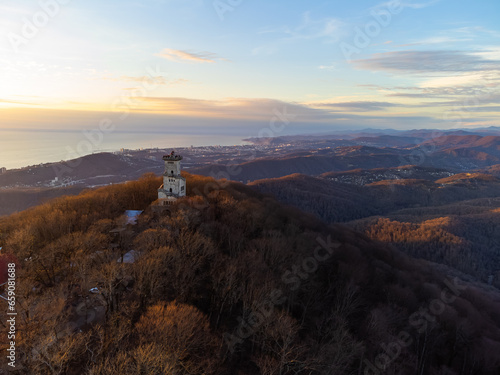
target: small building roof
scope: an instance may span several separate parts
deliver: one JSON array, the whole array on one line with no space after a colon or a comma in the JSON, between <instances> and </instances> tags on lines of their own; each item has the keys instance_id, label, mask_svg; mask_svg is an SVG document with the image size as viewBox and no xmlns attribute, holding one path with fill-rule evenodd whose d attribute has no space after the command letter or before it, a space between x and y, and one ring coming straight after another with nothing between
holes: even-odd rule
<instances>
[{"instance_id":1,"label":"small building roof","mask_svg":"<svg viewBox=\"0 0 500 375\"><path fill-rule=\"evenodd\" d=\"M143 213L143 211L135 210L128 210L124 212L127 218L127 224L131 224L133 225L137 224L137 220L139 216Z\"/></svg>"},{"instance_id":2,"label":"small building roof","mask_svg":"<svg viewBox=\"0 0 500 375\"><path fill-rule=\"evenodd\" d=\"M117 263L122 263L122 259L123 259L123 263L129 264L133 264L138 259L140 255L141 254L134 250L131 250L125 254L117 260Z\"/></svg>"}]
</instances>

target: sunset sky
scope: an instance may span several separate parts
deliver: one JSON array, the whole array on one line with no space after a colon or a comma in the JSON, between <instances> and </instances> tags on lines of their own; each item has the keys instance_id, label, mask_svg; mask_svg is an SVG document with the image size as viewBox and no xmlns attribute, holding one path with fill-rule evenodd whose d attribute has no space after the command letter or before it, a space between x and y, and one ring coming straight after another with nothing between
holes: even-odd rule
<instances>
[{"instance_id":1,"label":"sunset sky","mask_svg":"<svg viewBox=\"0 0 500 375\"><path fill-rule=\"evenodd\" d=\"M113 0L37 0L0 1L0 129L89 129L102 116L115 116L122 129L167 130L175 126L246 135L266 124L278 112L290 116L288 134L351 128L394 128L471 127L499 125L500 39L500 1L405 0L382 3L374 1L348 1L251 0L145 0L141 1Z\"/></svg>"}]
</instances>

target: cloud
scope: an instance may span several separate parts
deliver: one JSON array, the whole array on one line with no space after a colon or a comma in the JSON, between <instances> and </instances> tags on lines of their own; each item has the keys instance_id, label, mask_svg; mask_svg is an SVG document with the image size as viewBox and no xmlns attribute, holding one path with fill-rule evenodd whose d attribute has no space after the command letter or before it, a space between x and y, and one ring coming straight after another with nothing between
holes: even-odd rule
<instances>
[{"instance_id":1,"label":"cloud","mask_svg":"<svg viewBox=\"0 0 500 375\"><path fill-rule=\"evenodd\" d=\"M412 50L406 51L387 52L374 54L371 58L356 60L352 63L358 68L376 71L404 72L417 73L443 73L474 72L492 70L500 70L500 61L485 58L478 53L440 50L434 51L417 51Z\"/></svg>"},{"instance_id":2,"label":"cloud","mask_svg":"<svg viewBox=\"0 0 500 375\"><path fill-rule=\"evenodd\" d=\"M321 70L336 70L336 66L333 64L331 65L322 65L318 67Z\"/></svg>"},{"instance_id":3,"label":"cloud","mask_svg":"<svg viewBox=\"0 0 500 375\"><path fill-rule=\"evenodd\" d=\"M397 47L407 47L421 45L440 44L444 44L449 45L453 43L463 42L467 42L473 40L472 38L460 38L451 36L447 36L443 35L444 36L435 36L427 38L410 43L397 45Z\"/></svg>"},{"instance_id":4,"label":"cloud","mask_svg":"<svg viewBox=\"0 0 500 375\"><path fill-rule=\"evenodd\" d=\"M425 81L420 84L421 87L428 87L432 88L445 87L451 87L469 85L473 85L484 78L481 73L477 73L475 74L463 74L458 76L442 77L434 78Z\"/></svg>"},{"instance_id":5,"label":"cloud","mask_svg":"<svg viewBox=\"0 0 500 375\"><path fill-rule=\"evenodd\" d=\"M344 26L344 22L336 18L329 17L320 19L316 19L311 16L310 12L307 12L302 15L302 19L298 25L294 27L285 26L278 28L272 28L261 30L259 34L269 34L273 33L285 35L284 41L310 40L319 39L324 39L331 42L338 41L341 28Z\"/></svg>"},{"instance_id":6,"label":"cloud","mask_svg":"<svg viewBox=\"0 0 500 375\"><path fill-rule=\"evenodd\" d=\"M228 61L225 59L220 57L214 53L210 52L196 52L180 50L170 49L166 48L161 52L155 55L166 59L178 62L186 61L190 62L201 63L213 63L219 60L223 60Z\"/></svg>"},{"instance_id":7,"label":"cloud","mask_svg":"<svg viewBox=\"0 0 500 375\"><path fill-rule=\"evenodd\" d=\"M409 126L417 127L443 124L443 120L417 114L411 114L362 115L358 113L373 110L378 110L387 107L398 106L398 104L383 102L366 102L324 103L323 108L320 103L299 103L270 99L229 98L222 100L205 100L174 97L146 97L137 99L141 102L136 110L145 113L195 118L202 122L207 121L232 121L236 124L249 121L255 123L259 123L264 126L268 126L276 116L291 117L290 127L301 128L308 128L313 124L322 125L336 125L348 127L376 127L385 126L400 127L402 123ZM333 111L331 105L339 104L339 111Z\"/></svg>"},{"instance_id":8,"label":"cloud","mask_svg":"<svg viewBox=\"0 0 500 375\"><path fill-rule=\"evenodd\" d=\"M139 99L140 103L139 109L151 112L174 114L179 114L200 117L240 118L264 121L270 121L276 111L283 112L285 107L287 112L293 113L295 115L313 121L321 120L329 116L328 112L297 103L284 102L279 100L262 98L258 99L240 98L229 98L222 100L207 100L173 97L144 97Z\"/></svg>"},{"instance_id":9,"label":"cloud","mask_svg":"<svg viewBox=\"0 0 500 375\"><path fill-rule=\"evenodd\" d=\"M331 17L321 18L316 18L312 17L310 12L305 12L298 24L291 26L287 25L279 27L272 27L261 29L258 34L275 34L277 37L269 42L253 48L252 55L270 55L275 53L284 45L303 42L314 41L318 41L326 43L331 43L338 42L342 34L345 27L345 23L339 19Z\"/></svg>"},{"instance_id":10,"label":"cloud","mask_svg":"<svg viewBox=\"0 0 500 375\"><path fill-rule=\"evenodd\" d=\"M333 41L337 41L339 37L339 31L343 24L343 22L335 18L313 19L308 11L303 16L302 22L295 29L287 29L286 32L291 38L298 39L306 39L304 40L312 39L325 38Z\"/></svg>"},{"instance_id":11,"label":"cloud","mask_svg":"<svg viewBox=\"0 0 500 375\"><path fill-rule=\"evenodd\" d=\"M412 95L407 97L417 97L417 95L430 96L434 97L465 96L490 95L492 90L489 89L489 85L482 81L477 81L476 85L464 86L450 86L446 87L442 86L434 87L417 87L413 86L386 88L385 90L393 91L398 90L395 92L391 92L385 96L407 96L406 92L410 92ZM494 89L498 86L494 84ZM418 93L414 95L413 93Z\"/></svg>"},{"instance_id":12,"label":"cloud","mask_svg":"<svg viewBox=\"0 0 500 375\"><path fill-rule=\"evenodd\" d=\"M0 108L2 104L14 105L27 106L39 106L40 104L34 102L28 101L20 101L16 100L2 99L0 97Z\"/></svg>"},{"instance_id":13,"label":"cloud","mask_svg":"<svg viewBox=\"0 0 500 375\"><path fill-rule=\"evenodd\" d=\"M422 107L430 108L437 107L432 103L408 104L410 105L387 102L365 101L337 102L320 102L300 103L269 99L230 98L222 100L205 100L175 97L146 97L137 98L136 112L179 119L186 119L201 126L205 123L220 127L222 123L234 126L249 124L257 129L269 126L273 119L282 117L291 119L286 129L300 131L318 126L338 126L347 128L358 127L371 127L378 128L382 127L403 128L436 127L435 128L450 126L449 122L444 119L440 111L436 117L422 114ZM481 117L480 113L490 111L479 109L463 116L463 124L471 125L490 120L486 117ZM390 107L403 108L404 112L399 111L395 113L383 112L379 114L363 114L372 111L380 111ZM472 117L472 113L477 113L476 117Z\"/></svg>"},{"instance_id":14,"label":"cloud","mask_svg":"<svg viewBox=\"0 0 500 375\"><path fill-rule=\"evenodd\" d=\"M441 106L446 106L453 108L471 105L497 104L500 100L500 95L494 90L490 90L484 86L473 86L469 87L402 87L390 89L385 95L387 97L418 99L430 100L427 102L423 102L414 106L428 107L429 108ZM436 100L441 98L441 102ZM393 92L390 90L398 90ZM442 101L443 98L447 101Z\"/></svg>"},{"instance_id":15,"label":"cloud","mask_svg":"<svg viewBox=\"0 0 500 375\"><path fill-rule=\"evenodd\" d=\"M252 49L252 55L256 56L259 55L271 55L275 53L277 49L277 47L272 45L262 45L264 46L259 46Z\"/></svg>"},{"instance_id":16,"label":"cloud","mask_svg":"<svg viewBox=\"0 0 500 375\"><path fill-rule=\"evenodd\" d=\"M398 107L402 105L394 103L389 102L367 101L353 101L351 102L330 102L314 103L313 107L326 108L330 108L339 110L358 111L364 111L362 112L371 111L377 111L386 109L392 107Z\"/></svg>"},{"instance_id":17,"label":"cloud","mask_svg":"<svg viewBox=\"0 0 500 375\"><path fill-rule=\"evenodd\" d=\"M404 8L418 9L421 9L426 8L435 4L441 1L442 0L432 0L427 2L421 3L417 3L409 1L401 3Z\"/></svg>"},{"instance_id":18,"label":"cloud","mask_svg":"<svg viewBox=\"0 0 500 375\"><path fill-rule=\"evenodd\" d=\"M427 2L423 2L403 1L397 1L391 0L379 4L373 7L372 9L376 9L398 7L396 8L403 9L407 8L414 9L421 9L426 8L435 4L439 3L441 0L431 0Z\"/></svg>"},{"instance_id":19,"label":"cloud","mask_svg":"<svg viewBox=\"0 0 500 375\"><path fill-rule=\"evenodd\" d=\"M467 107L467 111L474 112L491 112L500 113L500 106L476 106L470 105L472 106Z\"/></svg>"},{"instance_id":20,"label":"cloud","mask_svg":"<svg viewBox=\"0 0 500 375\"><path fill-rule=\"evenodd\" d=\"M381 113L381 115L356 113L356 110L341 112L334 112L321 108L313 108L309 105L270 99L231 98L223 100L202 100L177 97L148 97L146 98L134 98L135 108L130 108L135 114L118 123L116 132L156 132L164 134L171 134L177 132L183 134L222 134L227 135L240 134L246 137L255 136L263 129L268 129L272 126L281 128L282 124L286 125L280 134L292 134L330 131L334 129L373 128L384 128L407 129L427 127L432 128L450 127L450 123L443 119L440 113L437 117L415 113L395 114ZM14 122L19 129L45 128L68 131L68 121L72 124L71 131L78 129L87 129L89 123L96 123L103 118L117 114L113 112L68 110L56 110L28 108L4 109L0 121L0 128L10 128ZM480 117L478 112L471 112L463 117L463 125L483 125L498 118Z\"/></svg>"},{"instance_id":21,"label":"cloud","mask_svg":"<svg viewBox=\"0 0 500 375\"><path fill-rule=\"evenodd\" d=\"M449 48L450 45L456 43L469 42L474 41L475 45L480 40L486 41L491 39L491 37L498 38L500 37L500 33L477 26L473 27L467 27L457 28L440 31L437 35L433 35L427 38L419 39L409 43L397 45L397 47L406 47L420 45L434 45L441 44L445 45ZM499 49L496 46L490 46L489 50Z\"/></svg>"},{"instance_id":22,"label":"cloud","mask_svg":"<svg viewBox=\"0 0 500 375\"><path fill-rule=\"evenodd\" d=\"M495 108L495 106L486 106L489 104L497 105L500 101L500 93L496 92L489 93L485 92L481 93L477 92L476 95L465 96L459 99L441 102L433 102L432 104L435 106L446 106L454 108L452 109L469 108L477 108L478 111L482 111L479 108ZM473 109L467 109L468 111Z\"/></svg>"},{"instance_id":23,"label":"cloud","mask_svg":"<svg viewBox=\"0 0 500 375\"><path fill-rule=\"evenodd\" d=\"M180 79L174 79L170 80L163 76L131 76L123 75L119 77L106 76L101 78L104 80L108 80L118 82L146 83L153 85L180 85L189 82L188 80L179 78Z\"/></svg>"}]
</instances>

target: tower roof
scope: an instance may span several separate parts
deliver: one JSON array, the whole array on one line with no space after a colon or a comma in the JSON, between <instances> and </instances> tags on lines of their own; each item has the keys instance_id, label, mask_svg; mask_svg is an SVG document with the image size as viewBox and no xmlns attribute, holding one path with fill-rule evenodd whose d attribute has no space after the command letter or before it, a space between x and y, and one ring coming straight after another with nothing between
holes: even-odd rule
<instances>
[{"instance_id":1,"label":"tower roof","mask_svg":"<svg viewBox=\"0 0 500 375\"><path fill-rule=\"evenodd\" d=\"M163 156L163 160L167 161L179 161L183 159L183 157L175 154L175 151L172 151L170 154L166 155Z\"/></svg>"}]
</instances>

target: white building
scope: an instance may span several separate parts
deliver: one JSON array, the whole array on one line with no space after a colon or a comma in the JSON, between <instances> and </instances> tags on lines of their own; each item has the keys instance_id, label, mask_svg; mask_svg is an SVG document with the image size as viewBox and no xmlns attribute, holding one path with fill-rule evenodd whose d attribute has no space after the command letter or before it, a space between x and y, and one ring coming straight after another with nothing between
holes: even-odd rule
<instances>
[{"instance_id":1,"label":"white building","mask_svg":"<svg viewBox=\"0 0 500 375\"><path fill-rule=\"evenodd\" d=\"M167 205L176 201L180 197L186 196L186 180L181 175L181 160L184 158L178 154L177 156L173 150L170 155L166 155L162 158L165 162L165 171L163 177L163 185L158 190L158 199L160 200L160 204Z\"/></svg>"}]
</instances>

